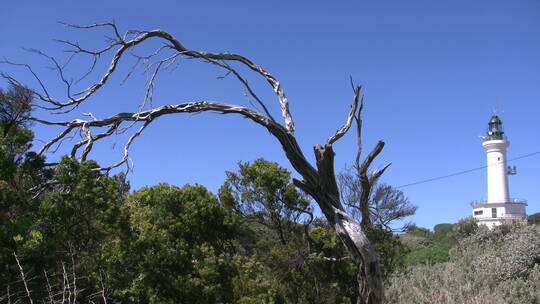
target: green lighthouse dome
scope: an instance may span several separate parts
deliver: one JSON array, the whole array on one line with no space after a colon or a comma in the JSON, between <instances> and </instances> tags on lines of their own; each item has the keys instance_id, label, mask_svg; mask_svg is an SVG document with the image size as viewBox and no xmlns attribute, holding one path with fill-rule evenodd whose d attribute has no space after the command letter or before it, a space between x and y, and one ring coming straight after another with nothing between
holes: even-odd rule
<instances>
[{"instance_id":1,"label":"green lighthouse dome","mask_svg":"<svg viewBox=\"0 0 540 304\"><path fill-rule=\"evenodd\" d=\"M490 120L488 124L487 136L487 140L504 140L503 136L504 132L502 126L502 122L498 116L497 115L493 115Z\"/></svg>"}]
</instances>

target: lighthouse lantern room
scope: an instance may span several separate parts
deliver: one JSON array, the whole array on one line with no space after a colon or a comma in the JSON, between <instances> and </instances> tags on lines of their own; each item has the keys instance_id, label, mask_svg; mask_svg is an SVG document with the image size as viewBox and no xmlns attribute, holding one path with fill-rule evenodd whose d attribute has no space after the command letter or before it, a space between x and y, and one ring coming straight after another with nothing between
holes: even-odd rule
<instances>
[{"instance_id":1,"label":"lighthouse lantern room","mask_svg":"<svg viewBox=\"0 0 540 304\"><path fill-rule=\"evenodd\" d=\"M487 188L488 196L487 201L476 201L471 203L473 210L473 217L478 220L480 224L486 225L490 229L494 227L513 220L518 220L526 216L525 209L527 205L526 201L522 199L514 199L509 197L508 175L512 175L516 173L515 168L507 167L506 151L510 144L504 135L502 122L497 115L493 115L488 124L487 136L482 137L483 141L482 146L486 149L487 155Z\"/></svg>"}]
</instances>

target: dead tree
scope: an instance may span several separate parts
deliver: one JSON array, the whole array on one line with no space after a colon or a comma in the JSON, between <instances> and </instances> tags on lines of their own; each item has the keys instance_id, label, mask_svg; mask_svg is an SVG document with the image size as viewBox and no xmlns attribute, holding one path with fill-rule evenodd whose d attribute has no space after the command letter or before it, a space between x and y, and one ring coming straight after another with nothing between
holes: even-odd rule
<instances>
[{"instance_id":1,"label":"dead tree","mask_svg":"<svg viewBox=\"0 0 540 304\"><path fill-rule=\"evenodd\" d=\"M398 221L408 216L413 215L416 211L417 207L411 204L401 191L384 184L379 185L377 183L380 177L391 164L390 162L378 170L370 171L370 167L373 161L380 153L384 147L384 142L379 141L375 147L364 160L361 160L362 148L361 131L362 133L362 119L360 115L363 105L362 99L360 102L360 109L354 118L357 126L357 150L354 163L351 167L347 168L338 175L338 180L343 203L348 207L349 212L354 218L359 220L363 229L370 229L374 226L390 231L394 230L390 224L394 221ZM396 231L405 231L412 226L412 223L406 223Z\"/></svg>"},{"instance_id":2,"label":"dead tree","mask_svg":"<svg viewBox=\"0 0 540 304\"><path fill-rule=\"evenodd\" d=\"M363 148L361 137L362 127L362 121L361 114L363 107L363 100L361 98L358 113L357 111L353 117L356 123L356 133L357 149L354 164L350 170L339 175L341 189L342 199L346 205L353 205L353 211L359 210L361 221L361 225L364 230L371 228L372 224L370 210L370 197L374 186L380 177L391 164L387 164L380 169L369 173L370 167L374 160L384 148L384 141L379 141L372 151L362 161L361 156Z\"/></svg>"},{"instance_id":3,"label":"dead tree","mask_svg":"<svg viewBox=\"0 0 540 304\"><path fill-rule=\"evenodd\" d=\"M40 89L33 92L41 108L64 113L72 111L88 100L106 84L124 58L131 55L135 57L136 62L131 71L141 64L149 76L146 93L137 111L120 113L100 120L90 113L85 114L89 119L77 119L70 121L54 121L33 117L29 118L43 124L60 126L64 128L60 134L46 143L38 153L43 153L55 145L60 144L62 140L80 132L82 139L73 146L71 156L84 161L96 142L117 132L125 132L126 128L138 126L133 132L125 144L122 159L116 163L100 169L107 171L128 162L130 144L145 130L148 125L161 116L182 113L216 112L226 114L238 114L267 129L279 142L285 154L292 166L302 178L293 180L295 185L313 197L320 207L322 212L358 265L357 285L358 303L383 303L383 287L378 256L370 244L361 226L347 214L341 200L334 170L334 157L333 144L348 132L355 118L358 122L362 110L360 86L354 86L354 98L345 124L323 143L313 146L316 162L313 166L306 159L294 135L294 122L289 109L289 103L281 84L276 77L244 56L228 53L214 53L191 50L164 30L141 31L128 31L122 35L114 23L101 23L85 26L64 24L70 28L85 29L107 28L112 32L107 43L103 48L95 50L88 49L73 41L58 41L68 47L72 56L85 55L93 59L88 71L81 79L93 75L98 59L112 53L112 59L105 72L101 73L98 80L83 90L73 93L78 82L65 77L65 65L54 58L39 51L33 51L47 58L51 61L61 80L66 85L67 99L57 99L50 94L40 79L29 65L19 64L30 72L40 85ZM179 58L196 59L204 63L222 68L229 75L236 78L244 87L247 93L254 101L251 107L229 104L208 100L194 101L151 108L152 93L156 77L159 72L170 67ZM266 81L277 97L283 122L278 122L270 113L265 102L258 96L237 67L246 68ZM158 40L163 44L148 55L144 56L135 54L136 47L150 40ZM364 163L369 165L381 150L384 143L380 142L367 157ZM20 85L17 80L9 75L3 75L11 84Z\"/></svg>"},{"instance_id":4,"label":"dead tree","mask_svg":"<svg viewBox=\"0 0 540 304\"><path fill-rule=\"evenodd\" d=\"M415 225L411 222L404 222L399 226L395 226L396 222L402 221L406 218L415 214L417 207L410 202L403 192L389 185L382 183L372 184L370 194L367 198L367 201L360 201L360 194L361 192L359 179L355 173L353 168L348 168L338 175L338 180L343 201L349 214L356 220L364 224L363 229L375 228L393 232L405 232ZM362 221L366 210L366 206L368 211L369 221Z\"/></svg>"},{"instance_id":5,"label":"dead tree","mask_svg":"<svg viewBox=\"0 0 540 304\"><path fill-rule=\"evenodd\" d=\"M1 287L5 289L5 293L0 292L0 303L10 304L13 303L28 303L33 304L35 299L36 302L50 304L68 304L83 303L94 304L99 303L108 304L108 297L100 274L100 280L101 290L93 292L87 290L81 289L79 285L81 280L85 281L86 278L77 276L75 263L75 259L73 256L70 263L61 263L58 270L51 275L45 270L43 270L43 275L35 275L29 278L26 274L22 263L14 251L13 254L20 277L19 281L13 282Z\"/></svg>"}]
</instances>

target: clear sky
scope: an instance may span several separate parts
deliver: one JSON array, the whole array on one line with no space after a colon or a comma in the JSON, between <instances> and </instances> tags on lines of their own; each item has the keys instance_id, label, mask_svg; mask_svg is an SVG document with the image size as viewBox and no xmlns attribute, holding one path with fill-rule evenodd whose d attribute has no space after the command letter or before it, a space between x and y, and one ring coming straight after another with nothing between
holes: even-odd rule
<instances>
[{"instance_id":1,"label":"clear sky","mask_svg":"<svg viewBox=\"0 0 540 304\"><path fill-rule=\"evenodd\" d=\"M66 29L55 21L83 24L115 20L120 29L165 29L189 48L204 51L239 53L252 59L279 79L288 95L297 130L296 135L306 155L313 161L311 146L325 141L344 121L352 99L349 76L365 87L364 146L369 150L380 139L388 143L374 166L394 163L382 178L383 182L399 186L485 165L486 157L479 136L484 134L493 109L497 107L511 145L508 152L509 159L540 151L540 1L525 1L320 1L63 1L5 1L0 12L0 56L33 65L51 90L60 95L65 92L53 73L45 67L50 64L42 58L23 51L22 47L40 49L59 58L66 55L52 39L72 39L90 47L104 46L103 33ZM199 183L214 191L223 183L225 170L235 170L237 161L249 161L262 157L290 168L276 140L265 130L243 118L206 113L194 116L178 115L156 120L133 145L131 157L136 168L129 176L133 189L162 182L174 184ZM418 225L431 228L437 223L452 222L471 214L470 201L486 198L486 170L479 171L412 186L400 188L419 209L413 219ZM164 73L157 81L154 105L213 99L248 106L242 87L232 79L216 80L224 73L193 61L183 61L175 71ZM138 74L121 87L121 75L113 77L105 90L74 113L90 112L100 117L135 110L142 97L146 76ZM540 212L540 158L539 154L510 163L517 166L518 175L510 177L510 196L529 200L528 213ZM353 132L335 145L337 171L352 162L356 150ZM97 147L92 157L104 165L121 158L121 137ZM280 110L270 89L254 77L253 82L276 117ZM33 88L37 85L27 73L1 64L0 71L12 73ZM49 140L57 129L35 125L37 139ZM70 72L80 76L87 60L74 61ZM69 150L67 146L48 158L52 159ZM126 72L129 66L123 66L118 72ZM104 71L104 65L98 65L98 71Z\"/></svg>"}]
</instances>

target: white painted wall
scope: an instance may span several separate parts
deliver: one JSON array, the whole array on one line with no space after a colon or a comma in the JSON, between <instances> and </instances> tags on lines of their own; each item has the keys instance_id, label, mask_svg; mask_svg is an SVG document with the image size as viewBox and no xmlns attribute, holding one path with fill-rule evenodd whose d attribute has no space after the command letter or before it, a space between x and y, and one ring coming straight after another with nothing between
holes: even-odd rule
<instances>
[{"instance_id":1,"label":"white painted wall","mask_svg":"<svg viewBox=\"0 0 540 304\"><path fill-rule=\"evenodd\" d=\"M490 229L496 226L513 221L526 216L525 209L527 203L486 203L478 205L473 210L473 217L477 219L481 225L486 225ZM496 218L492 218L492 210L494 207L497 211ZM482 211L482 214L474 215L477 211Z\"/></svg>"},{"instance_id":2,"label":"white painted wall","mask_svg":"<svg viewBox=\"0 0 540 304\"><path fill-rule=\"evenodd\" d=\"M492 208L497 208L497 217L502 217L511 215L516 216L525 216L525 204L518 204L506 203L508 204L500 203L489 203L487 204L483 204L483 206L478 208L473 209L473 216L477 218L492 217ZM476 215L474 214L478 211L482 211L482 214Z\"/></svg>"},{"instance_id":3,"label":"white painted wall","mask_svg":"<svg viewBox=\"0 0 540 304\"><path fill-rule=\"evenodd\" d=\"M505 140L490 140L488 141L484 141L482 145L487 151L487 166L488 188L488 203L509 202L509 195L506 158L506 150L510 143Z\"/></svg>"},{"instance_id":4,"label":"white painted wall","mask_svg":"<svg viewBox=\"0 0 540 304\"><path fill-rule=\"evenodd\" d=\"M506 214L519 215L525 216L525 205L509 205L505 207L506 209Z\"/></svg>"}]
</instances>

